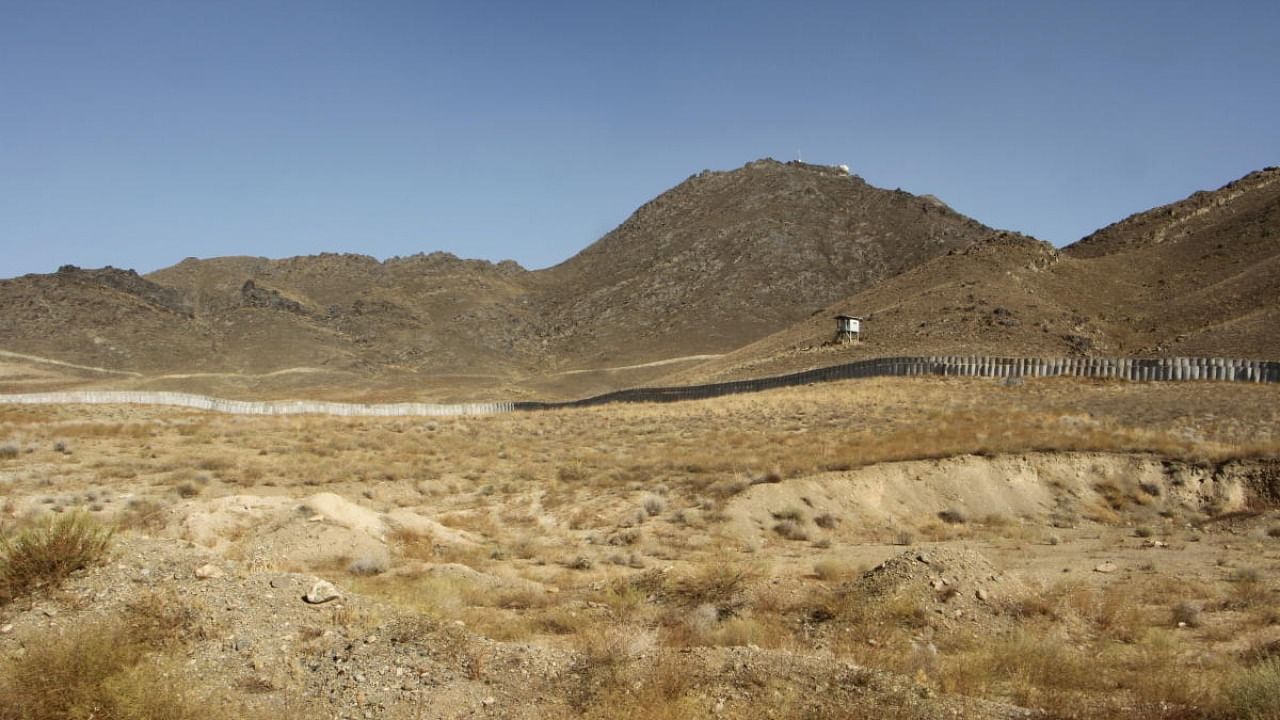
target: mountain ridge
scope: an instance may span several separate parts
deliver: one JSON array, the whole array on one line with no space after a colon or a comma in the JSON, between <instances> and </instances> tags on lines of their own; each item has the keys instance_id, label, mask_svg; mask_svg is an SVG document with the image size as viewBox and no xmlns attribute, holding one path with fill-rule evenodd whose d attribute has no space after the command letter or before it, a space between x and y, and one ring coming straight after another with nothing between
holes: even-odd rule
<instances>
[{"instance_id":1,"label":"mountain ridge","mask_svg":"<svg viewBox=\"0 0 1280 720\"><path fill-rule=\"evenodd\" d=\"M423 393L473 394L486 387L526 396L569 396L648 382L718 378L744 372L796 370L807 363L838 362L874 354L1151 354L1225 349L1280 354L1271 326L1280 303L1280 169L1267 167L1220 188L1136 214L1061 249L1019 233L994 230L929 196L876 188L845 169L763 158L733 170L699 172L641 206L608 234L557 266L538 270L436 252L382 260L351 252L274 259L244 256L186 260L151 273L66 266L55 273L0 280L0 349L169 378L193 374L261 377L299 366L317 370L317 383L340 372L365 389L416 386ZM831 312L866 314L867 342L851 347L826 346ZM288 390L300 388L311 372L290 375ZM165 380L164 388L184 389L177 380Z\"/></svg>"}]
</instances>

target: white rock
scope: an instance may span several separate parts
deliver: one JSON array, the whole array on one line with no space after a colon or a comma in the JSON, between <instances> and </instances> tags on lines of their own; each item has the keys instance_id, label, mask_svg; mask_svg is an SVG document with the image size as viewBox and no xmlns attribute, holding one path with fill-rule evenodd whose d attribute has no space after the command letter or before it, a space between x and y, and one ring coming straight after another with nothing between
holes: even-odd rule
<instances>
[{"instance_id":1,"label":"white rock","mask_svg":"<svg viewBox=\"0 0 1280 720\"><path fill-rule=\"evenodd\" d=\"M1113 573L1117 571L1118 567L1114 562L1106 561L1095 567L1093 571L1100 573Z\"/></svg>"},{"instance_id":2,"label":"white rock","mask_svg":"<svg viewBox=\"0 0 1280 720\"><path fill-rule=\"evenodd\" d=\"M341 595L338 589L330 582L323 580L318 580L304 596L304 601L310 604L320 604L339 599Z\"/></svg>"}]
</instances>

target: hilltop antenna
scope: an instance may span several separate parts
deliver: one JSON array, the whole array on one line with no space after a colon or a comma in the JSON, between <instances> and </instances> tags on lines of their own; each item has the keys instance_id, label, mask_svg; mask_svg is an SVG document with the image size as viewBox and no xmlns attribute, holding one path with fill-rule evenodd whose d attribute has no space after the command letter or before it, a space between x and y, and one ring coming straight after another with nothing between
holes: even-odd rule
<instances>
[{"instance_id":1,"label":"hilltop antenna","mask_svg":"<svg viewBox=\"0 0 1280 720\"><path fill-rule=\"evenodd\" d=\"M802 153L798 148L797 151L797 162L803 162Z\"/></svg>"}]
</instances>

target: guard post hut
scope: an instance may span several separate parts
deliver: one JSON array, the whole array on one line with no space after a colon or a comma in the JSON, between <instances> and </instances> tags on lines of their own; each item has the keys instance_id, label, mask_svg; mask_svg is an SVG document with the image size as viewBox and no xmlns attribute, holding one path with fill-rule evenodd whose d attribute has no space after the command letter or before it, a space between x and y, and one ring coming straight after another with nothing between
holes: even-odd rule
<instances>
[{"instance_id":1,"label":"guard post hut","mask_svg":"<svg viewBox=\"0 0 1280 720\"><path fill-rule=\"evenodd\" d=\"M860 341L862 337L862 331L863 317L841 314L835 316L836 324L836 332L835 341L839 343L843 343Z\"/></svg>"}]
</instances>

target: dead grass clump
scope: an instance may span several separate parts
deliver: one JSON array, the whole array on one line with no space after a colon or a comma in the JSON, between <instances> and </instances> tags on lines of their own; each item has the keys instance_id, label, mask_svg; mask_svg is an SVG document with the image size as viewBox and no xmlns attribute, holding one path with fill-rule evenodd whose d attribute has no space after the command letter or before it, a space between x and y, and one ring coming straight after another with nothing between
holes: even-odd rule
<instances>
[{"instance_id":1,"label":"dead grass clump","mask_svg":"<svg viewBox=\"0 0 1280 720\"><path fill-rule=\"evenodd\" d=\"M223 711L220 703L202 701L181 690L156 667L167 664L164 658L150 658L154 640L117 618L76 629L64 636L31 646L26 654L10 659L0 673L0 720L51 720L69 718L108 718L122 720L201 720L242 716L239 712Z\"/></svg>"},{"instance_id":2,"label":"dead grass clump","mask_svg":"<svg viewBox=\"0 0 1280 720\"><path fill-rule=\"evenodd\" d=\"M816 526L825 529L835 529L839 524L841 519L830 513L823 513L814 517L813 521Z\"/></svg>"},{"instance_id":3,"label":"dead grass clump","mask_svg":"<svg viewBox=\"0 0 1280 720\"><path fill-rule=\"evenodd\" d=\"M166 507L154 500L136 498L129 501L124 509L116 519L117 525L121 530L136 530L144 532L155 532L164 528L166 524L164 513Z\"/></svg>"},{"instance_id":4,"label":"dead grass clump","mask_svg":"<svg viewBox=\"0 0 1280 720\"><path fill-rule=\"evenodd\" d=\"M858 568L846 561L829 558L814 562L814 575L819 579L825 582L837 582L846 580L862 572L862 568Z\"/></svg>"},{"instance_id":5,"label":"dead grass clump","mask_svg":"<svg viewBox=\"0 0 1280 720\"><path fill-rule=\"evenodd\" d=\"M361 576L367 576L378 575L387 571L388 565L386 558L374 556L363 556L350 562L347 567L347 572L352 575Z\"/></svg>"},{"instance_id":6,"label":"dead grass clump","mask_svg":"<svg viewBox=\"0 0 1280 720\"><path fill-rule=\"evenodd\" d=\"M662 513L666 507L666 502L661 496L653 494L647 494L643 500L643 508L647 516L654 517Z\"/></svg>"},{"instance_id":7,"label":"dead grass clump","mask_svg":"<svg viewBox=\"0 0 1280 720\"><path fill-rule=\"evenodd\" d=\"M784 520L775 524L772 529L776 533L780 536L786 539L796 541L805 541L809 540L809 533L802 525L792 520Z\"/></svg>"},{"instance_id":8,"label":"dead grass clump","mask_svg":"<svg viewBox=\"0 0 1280 720\"><path fill-rule=\"evenodd\" d=\"M15 443L7 443L0 445L0 460L6 460L18 458L21 452L19 446Z\"/></svg>"},{"instance_id":9,"label":"dead grass clump","mask_svg":"<svg viewBox=\"0 0 1280 720\"><path fill-rule=\"evenodd\" d=\"M967 523L967 516L960 510L955 508L951 508L937 512L937 517L944 523L956 525Z\"/></svg>"},{"instance_id":10,"label":"dead grass clump","mask_svg":"<svg viewBox=\"0 0 1280 720\"><path fill-rule=\"evenodd\" d=\"M95 564L104 559L110 542L111 530L99 524L86 513L77 511L41 521L34 526L7 538L0 538L0 603L6 603L14 599L58 584L73 572Z\"/></svg>"},{"instance_id":11,"label":"dead grass clump","mask_svg":"<svg viewBox=\"0 0 1280 720\"><path fill-rule=\"evenodd\" d=\"M395 528L388 534L388 544L394 548L397 555L407 559L426 561L432 561L436 555L436 549L434 541L430 535L418 533L406 528Z\"/></svg>"},{"instance_id":12,"label":"dead grass clump","mask_svg":"<svg viewBox=\"0 0 1280 720\"><path fill-rule=\"evenodd\" d=\"M201 493L202 488L194 482L187 481L179 484L175 487L175 491L181 498L188 499L195 497Z\"/></svg>"},{"instance_id":13,"label":"dead grass clump","mask_svg":"<svg viewBox=\"0 0 1280 720\"><path fill-rule=\"evenodd\" d=\"M1196 628L1201 627L1201 612L1199 606L1188 601L1179 601L1172 609L1172 621L1174 625Z\"/></svg>"},{"instance_id":14,"label":"dead grass clump","mask_svg":"<svg viewBox=\"0 0 1280 720\"><path fill-rule=\"evenodd\" d=\"M651 632L629 628L611 627L599 632L587 632L575 636L576 659L573 664L574 674L583 684L579 702L586 701L595 696L612 691L624 683L630 684L634 678L629 678L626 669L635 658L653 651L656 646L656 638Z\"/></svg>"},{"instance_id":15,"label":"dead grass clump","mask_svg":"<svg viewBox=\"0 0 1280 720\"><path fill-rule=\"evenodd\" d=\"M710 604L717 608L722 616L731 615L746 604L745 592L757 575L754 570L737 563L711 561L695 572L675 578L667 583L668 594L676 603L685 607L697 607Z\"/></svg>"},{"instance_id":16,"label":"dead grass clump","mask_svg":"<svg viewBox=\"0 0 1280 720\"><path fill-rule=\"evenodd\" d=\"M187 641L210 638L210 630L202 620L202 605L197 601L181 598L170 591L157 591L145 594L128 604L125 621L136 641L146 644L150 649L164 649Z\"/></svg>"}]
</instances>

